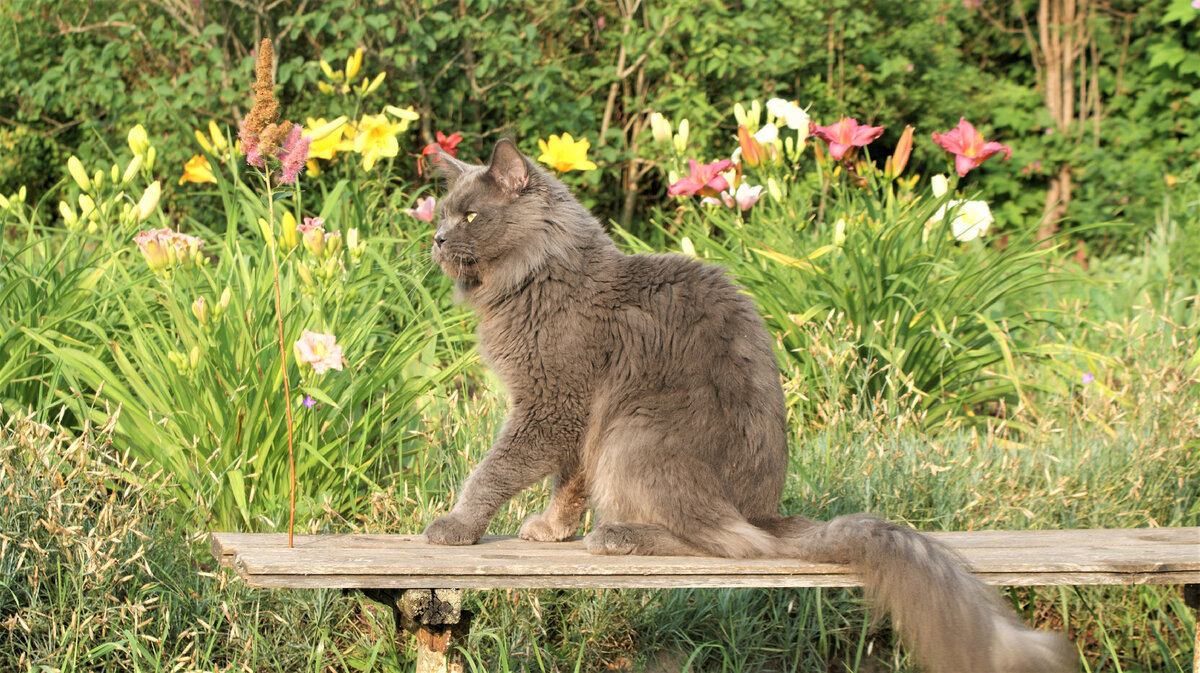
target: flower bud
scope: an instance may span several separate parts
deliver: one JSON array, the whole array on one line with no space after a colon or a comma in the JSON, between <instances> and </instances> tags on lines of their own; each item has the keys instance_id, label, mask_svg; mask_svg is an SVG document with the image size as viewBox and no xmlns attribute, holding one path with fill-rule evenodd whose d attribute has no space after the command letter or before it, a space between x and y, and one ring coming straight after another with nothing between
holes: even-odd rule
<instances>
[{"instance_id":1,"label":"flower bud","mask_svg":"<svg viewBox=\"0 0 1200 673\"><path fill-rule=\"evenodd\" d=\"M217 315L222 314L228 308L231 298L231 288L227 286L223 291L218 301L217 310Z\"/></svg>"},{"instance_id":2,"label":"flower bud","mask_svg":"<svg viewBox=\"0 0 1200 673\"><path fill-rule=\"evenodd\" d=\"M670 123L659 112L655 112L650 115L649 120L651 127L653 137L656 143L665 144L671 141L672 131Z\"/></svg>"},{"instance_id":3,"label":"flower bud","mask_svg":"<svg viewBox=\"0 0 1200 673\"><path fill-rule=\"evenodd\" d=\"M360 46L351 57L347 58L345 70L345 75L348 82L353 80L359 72L362 62L363 54L363 50Z\"/></svg>"},{"instance_id":4,"label":"flower bud","mask_svg":"<svg viewBox=\"0 0 1200 673\"><path fill-rule=\"evenodd\" d=\"M76 230L78 223L78 218L77 216L69 204L65 201L59 201L59 210L65 224L69 230Z\"/></svg>"},{"instance_id":5,"label":"flower bud","mask_svg":"<svg viewBox=\"0 0 1200 673\"><path fill-rule=\"evenodd\" d=\"M201 147L203 151L209 154L214 154L214 149L203 132L198 129L194 130L194 131L194 136L197 142Z\"/></svg>"},{"instance_id":6,"label":"flower bud","mask_svg":"<svg viewBox=\"0 0 1200 673\"><path fill-rule=\"evenodd\" d=\"M140 156L145 154L150 145L147 132L141 124L136 124L129 132L127 136L127 142L132 152L136 156Z\"/></svg>"},{"instance_id":7,"label":"flower bud","mask_svg":"<svg viewBox=\"0 0 1200 673\"><path fill-rule=\"evenodd\" d=\"M102 185L104 181L105 174L102 170L98 169L94 173L92 180L93 184L96 189L99 189Z\"/></svg>"},{"instance_id":8,"label":"flower bud","mask_svg":"<svg viewBox=\"0 0 1200 673\"><path fill-rule=\"evenodd\" d=\"M938 174L931 177L931 186L932 192L935 197L940 197L947 193L948 189L948 183L947 176L942 174Z\"/></svg>"},{"instance_id":9,"label":"flower bud","mask_svg":"<svg viewBox=\"0 0 1200 673\"><path fill-rule=\"evenodd\" d=\"M121 178L121 184L129 182L137 175L141 168L143 161L141 155L135 155L126 168Z\"/></svg>"},{"instance_id":10,"label":"flower bud","mask_svg":"<svg viewBox=\"0 0 1200 673\"><path fill-rule=\"evenodd\" d=\"M299 263L297 266L297 272L301 279L304 286L311 289L315 286L314 280L310 270L304 263Z\"/></svg>"},{"instance_id":11,"label":"flower bud","mask_svg":"<svg viewBox=\"0 0 1200 673\"><path fill-rule=\"evenodd\" d=\"M341 73L337 73L336 75L329 63L322 58L319 62L320 67L326 76L330 79L336 81L340 81Z\"/></svg>"},{"instance_id":12,"label":"flower bud","mask_svg":"<svg viewBox=\"0 0 1200 673\"><path fill-rule=\"evenodd\" d=\"M272 233L270 224L264 218L258 218L257 222L261 233L263 237L266 241L270 242L272 238Z\"/></svg>"},{"instance_id":13,"label":"flower bud","mask_svg":"<svg viewBox=\"0 0 1200 673\"><path fill-rule=\"evenodd\" d=\"M683 153L686 147L689 135L690 127L687 119L681 120L678 128L678 132L674 139L675 148L679 153Z\"/></svg>"},{"instance_id":14,"label":"flower bud","mask_svg":"<svg viewBox=\"0 0 1200 673\"><path fill-rule=\"evenodd\" d=\"M137 205L138 215L138 221L144 221L149 218L156 208L161 196L161 187L159 181L154 181L144 192Z\"/></svg>"},{"instance_id":15,"label":"flower bud","mask_svg":"<svg viewBox=\"0 0 1200 673\"><path fill-rule=\"evenodd\" d=\"M768 192L773 199L778 202L783 201L783 194L780 186L773 176L767 180L767 186Z\"/></svg>"},{"instance_id":16,"label":"flower bud","mask_svg":"<svg viewBox=\"0 0 1200 673\"><path fill-rule=\"evenodd\" d=\"M23 184L19 190L17 194L17 198L15 200L21 202L19 203L24 203L26 199L26 188Z\"/></svg>"},{"instance_id":17,"label":"flower bud","mask_svg":"<svg viewBox=\"0 0 1200 673\"><path fill-rule=\"evenodd\" d=\"M111 181L114 185L119 183L121 175L118 165L114 163L111 167L110 172Z\"/></svg>"},{"instance_id":18,"label":"flower bud","mask_svg":"<svg viewBox=\"0 0 1200 673\"><path fill-rule=\"evenodd\" d=\"M8 210L11 204L8 198L0 194L0 210Z\"/></svg>"},{"instance_id":19,"label":"flower bud","mask_svg":"<svg viewBox=\"0 0 1200 673\"><path fill-rule=\"evenodd\" d=\"M324 94L329 95L334 93L334 88L326 82L322 81L318 81L317 84L319 91Z\"/></svg>"},{"instance_id":20,"label":"flower bud","mask_svg":"<svg viewBox=\"0 0 1200 673\"><path fill-rule=\"evenodd\" d=\"M154 166L157 151L155 147L149 146L145 154L145 165L147 171L152 171Z\"/></svg>"},{"instance_id":21,"label":"flower bud","mask_svg":"<svg viewBox=\"0 0 1200 673\"><path fill-rule=\"evenodd\" d=\"M384 80L386 75L386 70L378 74L363 91L364 95L369 94L376 90L381 85Z\"/></svg>"},{"instance_id":22,"label":"flower bud","mask_svg":"<svg viewBox=\"0 0 1200 673\"><path fill-rule=\"evenodd\" d=\"M305 231L303 235L303 240L306 248L314 255L319 257L324 253L326 241L325 238L325 232L319 227L314 227Z\"/></svg>"},{"instance_id":23,"label":"flower bud","mask_svg":"<svg viewBox=\"0 0 1200 673\"><path fill-rule=\"evenodd\" d=\"M213 147L219 152L223 152L228 146L228 142L224 134L215 121L216 120L210 120L208 124L209 134L212 139Z\"/></svg>"},{"instance_id":24,"label":"flower bud","mask_svg":"<svg viewBox=\"0 0 1200 673\"><path fill-rule=\"evenodd\" d=\"M209 315L209 311L204 297L200 297L195 300L191 306L191 309L193 314L201 325L205 325L208 323Z\"/></svg>"},{"instance_id":25,"label":"flower bud","mask_svg":"<svg viewBox=\"0 0 1200 673\"><path fill-rule=\"evenodd\" d=\"M347 249L352 253L357 251L360 249L359 236L357 228L350 228L347 232L346 239Z\"/></svg>"},{"instance_id":26,"label":"flower bud","mask_svg":"<svg viewBox=\"0 0 1200 673\"><path fill-rule=\"evenodd\" d=\"M693 243L689 238L685 236L680 239L680 244L682 253L691 257L697 257Z\"/></svg>"},{"instance_id":27,"label":"flower bud","mask_svg":"<svg viewBox=\"0 0 1200 673\"><path fill-rule=\"evenodd\" d=\"M199 361L200 353L198 346L193 346L190 350L188 359L190 368L194 370L198 365Z\"/></svg>"},{"instance_id":28,"label":"flower bud","mask_svg":"<svg viewBox=\"0 0 1200 673\"><path fill-rule=\"evenodd\" d=\"M297 222L291 211L285 211L281 218L282 240L284 249L289 252L297 247L300 243L300 236L297 230Z\"/></svg>"},{"instance_id":29,"label":"flower bud","mask_svg":"<svg viewBox=\"0 0 1200 673\"><path fill-rule=\"evenodd\" d=\"M343 241L342 233L338 232L327 233L325 237L326 253L331 257L335 256L340 252Z\"/></svg>"},{"instance_id":30,"label":"flower bud","mask_svg":"<svg viewBox=\"0 0 1200 673\"><path fill-rule=\"evenodd\" d=\"M846 239L845 231L846 225L845 219L839 217L834 226L833 240L833 244L838 247L842 247Z\"/></svg>"},{"instance_id":31,"label":"flower bud","mask_svg":"<svg viewBox=\"0 0 1200 673\"><path fill-rule=\"evenodd\" d=\"M86 194L80 194L78 200L81 213L79 217L94 221L99 215L94 200Z\"/></svg>"},{"instance_id":32,"label":"flower bud","mask_svg":"<svg viewBox=\"0 0 1200 673\"><path fill-rule=\"evenodd\" d=\"M92 189L92 184L81 162L76 156L72 155L67 162L68 171L72 178L82 191L87 192Z\"/></svg>"}]
</instances>

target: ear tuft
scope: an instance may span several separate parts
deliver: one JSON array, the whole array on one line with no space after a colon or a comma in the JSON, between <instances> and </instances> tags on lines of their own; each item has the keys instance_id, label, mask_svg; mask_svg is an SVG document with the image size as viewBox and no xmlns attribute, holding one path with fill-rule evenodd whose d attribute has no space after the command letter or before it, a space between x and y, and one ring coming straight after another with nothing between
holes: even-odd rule
<instances>
[{"instance_id":1,"label":"ear tuft","mask_svg":"<svg viewBox=\"0 0 1200 673\"><path fill-rule=\"evenodd\" d=\"M506 138L498 141L493 151L488 173L497 183L504 192L511 197L515 196L529 183L530 169L526 159L521 153L512 140Z\"/></svg>"},{"instance_id":2,"label":"ear tuft","mask_svg":"<svg viewBox=\"0 0 1200 673\"><path fill-rule=\"evenodd\" d=\"M458 160L440 147L439 146L432 162L438 173L445 178L452 184L467 171L471 165Z\"/></svg>"}]
</instances>

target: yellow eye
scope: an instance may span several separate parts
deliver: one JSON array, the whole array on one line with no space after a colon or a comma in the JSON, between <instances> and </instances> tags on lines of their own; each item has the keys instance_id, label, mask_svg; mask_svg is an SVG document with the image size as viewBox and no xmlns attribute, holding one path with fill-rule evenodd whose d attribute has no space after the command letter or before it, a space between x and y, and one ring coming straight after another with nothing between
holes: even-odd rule
<instances>
[{"instance_id":1,"label":"yellow eye","mask_svg":"<svg viewBox=\"0 0 1200 673\"><path fill-rule=\"evenodd\" d=\"M468 222L472 222L477 216L476 212L473 211L465 213L464 219Z\"/></svg>"}]
</instances>

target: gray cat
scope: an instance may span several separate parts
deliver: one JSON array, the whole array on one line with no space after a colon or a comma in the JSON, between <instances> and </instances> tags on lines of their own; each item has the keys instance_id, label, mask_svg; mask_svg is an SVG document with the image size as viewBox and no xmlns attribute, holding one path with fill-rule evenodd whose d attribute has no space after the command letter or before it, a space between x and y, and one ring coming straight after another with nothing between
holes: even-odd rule
<instances>
[{"instance_id":1,"label":"gray cat","mask_svg":"<svg viewBox=\"0 0 1200 673\"><path fill-rule=\"evenodd\" d=\"M741 558L778 557L847 564L863 575L869 595L891 612L902 638L927 670L943 673L1027 673L1071 670L1072 651L1058 635L1028 631L994 591L961 567L945 548L915 531L863 513L822 522L778 513L788 465L784 398L770 339L752 301L727 280L723 269L678 255L624 255L562 183L542 171L508 140L498 142L488 166L467 165L442 152L436 164L450 185L439 206L432 258L454 280L459 297L478 310L480 352L508 387L512 408L492 448L468 478L451 513L433 521L424 533L433 544L467 545L478 541L498 509L519 491L550 475L555 487L547 510L526 519L519 536L534 541L563 541L573 536L589 503L599 520L584 542L595 554L700 555Z\"/></svg>"}]
</instances>

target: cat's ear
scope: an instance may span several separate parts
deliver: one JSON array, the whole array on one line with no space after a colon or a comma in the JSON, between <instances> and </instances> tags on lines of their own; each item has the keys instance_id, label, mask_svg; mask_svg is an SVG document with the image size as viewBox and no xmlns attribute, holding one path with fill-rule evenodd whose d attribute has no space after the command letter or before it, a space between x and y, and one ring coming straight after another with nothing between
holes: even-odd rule
<instances>
[{"instance_id":1,"label":"cat's ear","mask_svg":"<svg viewBox=\"0 0 1200 673\"><path fill-rule=\"evenodd\" d=\"M512 141L506 138L498 141L494 148L488 170L488 174L493 178L507 196L514 197L529 183L531 171L526 159Z\"/></svg>"},{"instance_id":2,"label":"cat's ear","mask_svg":"<svg viewBox=\"0 0 1200 673\"><path fill-rule=\"evenodd\" d=\"M472 165L460 161L439 147L433 163L439 174L446 178L451 185L459 179Z\"/></svg>"}]
</instances>

